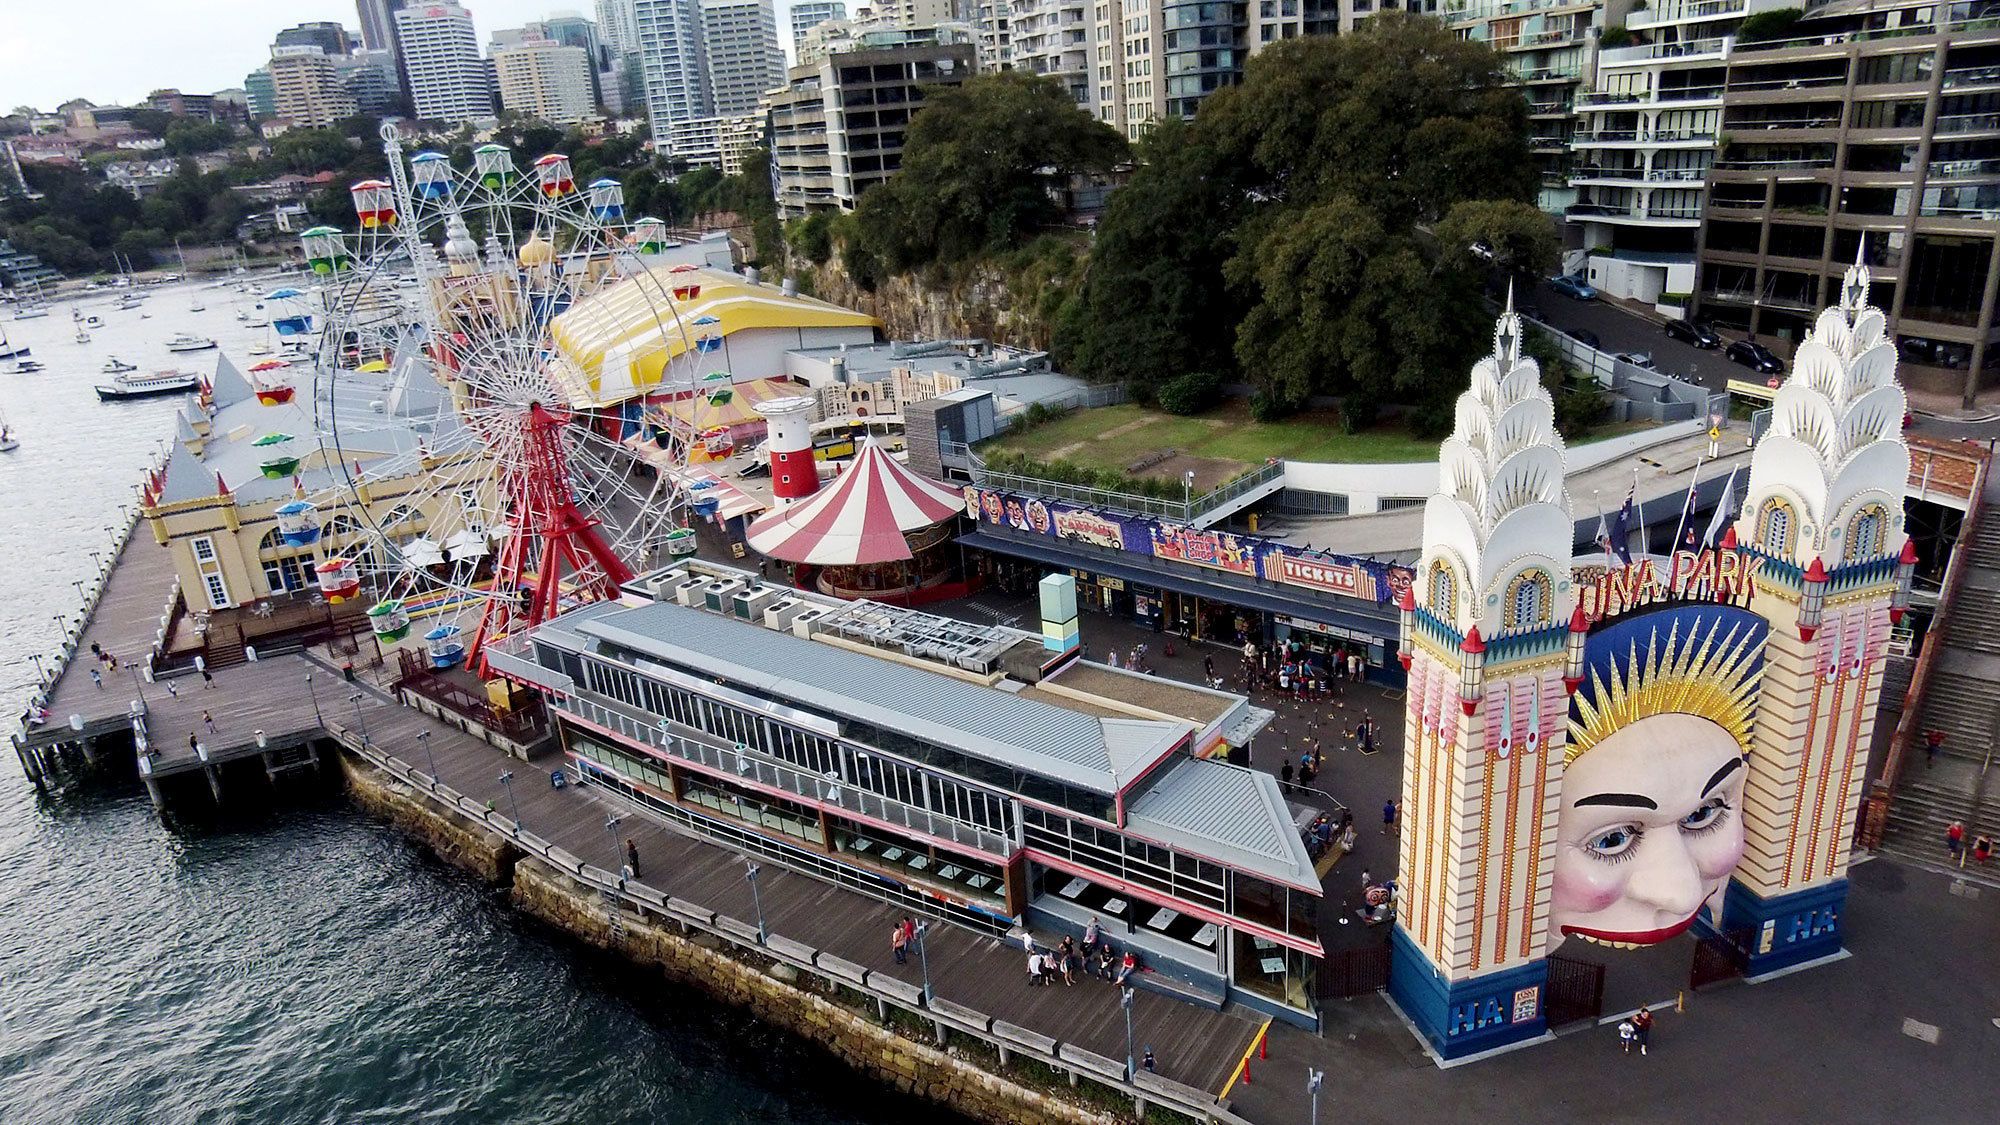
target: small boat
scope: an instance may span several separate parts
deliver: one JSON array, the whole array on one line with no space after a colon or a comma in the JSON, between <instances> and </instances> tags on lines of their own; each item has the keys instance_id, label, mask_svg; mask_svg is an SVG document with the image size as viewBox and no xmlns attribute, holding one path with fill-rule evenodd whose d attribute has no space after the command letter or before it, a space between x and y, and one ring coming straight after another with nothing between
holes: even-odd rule
<instances>
[{"instance_id":1,"label":"small boat","mask_svg":"<svg viewBox=\"0 0 2000 1125\"><path fill-rule=\"evenodd\" d=\"M166 342L167 351L181 353L214 349L218 346L215 339L195 336L187 333L180 333Z\"/></svg>"},{"instance_id":2,"label":"small boat","mask_svg":"<svg viewBox=\"0 0 2000 1125\"><path fill-rule=\"evenodd\" d=\"M114 356L110 356L102 366L100 370L105 373L115 374L123 372L137 371L137 365L126 363Z\"/></svg>"},{"instance_id":3,"label":"small boat","mask_svg":"<svg viewBox=\"0 0 2000 1125\"><path fill-rule=\"evenodd\" d=\"M0 417L0 452L12 452L18 448L19 442L11 435L11 428L6 422L4 417Z\"/></svg>"},{"instance_id":4,"label":"small boat","mask_svg":"<svg viewBox=\"0 0 2000 1125\"><path fill-rule=\"evenodd\" d=\"M21 374L34 373L43 370L43 365L36 361L30 360L15 360L7 363L4 369L8 374Z\"/></svg>"},{"instance_id":5,"label":"small boat","mask_svg":"<svg viewBox=\"0 0 2000 1125\"><path fill-rule=\"evenodd\" d=\"M28 356L31 352L31 348L24 345L13 345L8 339L4 331L0 329L0 359L15 359Z\"/></svg>"},{"instance_id":6,"label":"small boat","mask_svg":"<svg viewBox=\"0 0 2000 1125\"><path fill-rule=\"evenodd\" d=\"M140 399L192 393L200 388L198 376L168 369L149 376L121 376L111 384L97 384L94 389L101 401Z\"/></svg>"},{"instance_id":7,"label":"small boat","mask_svg":"<svg viewBox=\"0 0 2000 1125\"><path fill-rule=\"evenodd\" d=\"M79 329L75 334L75 342L80 345L90 343L91 337L88 332Z\"/></svg>"},{"instance_id":8,"label":"small boat","mask_svg":"<svg viewBox=\"0 0 2000 1125\"><path fill-rule=\"evenodd\" d=\"M191 303L189 307L191 312L201 312L205 311L206 306L197 299Z\"/></svg>"},{"instance_id":9,"label":"small boat","mask_svg":"<svg viewBox=\"0 0 2000 1125\"><path fill-rule=\"evenodd\" d=\"M128 310L138 308L141 303L141 299L137 296L133 295L126 295L117 302L115 307L120 310Z\"/></svg>"},{"instance_id":10,"label":"small boat","mask_svg":"<svg viewBox=\"0 0 2000 1125\"><path fill-rule=\"evenodd\" d=\"M48 316L48 310L42 306L18 308L13 315L15 321L30 319L42 318Z\"/></svg>"},{"instance_id":11,"label":"small boat","mask_svg":"<svg viewBox=\"0 0 2000 1125\"><path fill-rule=\"evenodd\" d=\"M83 323L85 327L92 328L102 327L102 322L101 318L95 315L90 315L84 319Z\"/></svg>"}]
</instances>

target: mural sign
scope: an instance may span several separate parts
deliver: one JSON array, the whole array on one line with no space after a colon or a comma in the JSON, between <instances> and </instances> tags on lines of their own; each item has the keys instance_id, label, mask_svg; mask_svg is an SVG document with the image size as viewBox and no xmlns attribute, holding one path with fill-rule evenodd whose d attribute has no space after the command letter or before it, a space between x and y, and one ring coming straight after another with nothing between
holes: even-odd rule
<instances>
[{"instance_id":1,"label":"mural sign","mask_svg":"<svg viewBox=\"0 0 2000 1125\"><path fill-rule=\"evenodd\" d=\"M1353 597L1360 597L1361 574L1355 566L1343 562L1285 554L1272 556L1278 572L1273 577L1280 581L1338 595Z\"/></svg>"},{"instance_id":2,"label":"mural sign","mask_svg":"<svg viewBox=\"0 0 2000 1125\"><path fill-rule=\"evenodd\" d=\"M1257 542L1229 534L1154 522L1149 530L1154 557L1252 576L1257 574Z\"/></svg>"},{"instance_id":3,"label":"mural sign","mask_svg":"<svg viewBox=\"0 0 2000 1125\"><path fill-rule=\"evenodd\" d=\"M1572 575L1578 586L1579 602L1587 619L1594 623L1644 607L1673 602L1703 602L1747 607L1754 588L1753 579L1764 559L1750 552L1712 548L1699 551L1677 551L1666 561L1637 556L1630 564L1577 567Z\"/></svg>"},{"instance_id":4,"label":"mural sign","mask_svg":"<svg viewBox=\"0 0 2000 1125\"><path fill-rule=\"evenodd\" d=\"M1122 526L1115 521L1086 510L1059 508L1054 515L1055 534L1058 538L1100 547L1121 550L1126 549Z\"/></svg>"}]
</instances>

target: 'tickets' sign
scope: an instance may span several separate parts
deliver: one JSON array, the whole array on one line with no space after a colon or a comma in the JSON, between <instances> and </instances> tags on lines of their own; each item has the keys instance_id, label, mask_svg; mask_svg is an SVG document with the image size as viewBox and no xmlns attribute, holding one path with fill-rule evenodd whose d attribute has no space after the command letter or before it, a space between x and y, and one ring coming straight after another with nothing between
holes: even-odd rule
<instances>
[{"instance_id":1,"label":"'tickets' sign","mask_svg":"<svg viewBox=\"0 0 2000 1125\"><path fill-rule=\"evenodd\" d=\"M1274 556L1279 564L1279 579L1284 582L1338 595L1353 597L1359 596L1360 581L1356 569L1350 565L1291 555Z\"/></svg>"}]
</instances>

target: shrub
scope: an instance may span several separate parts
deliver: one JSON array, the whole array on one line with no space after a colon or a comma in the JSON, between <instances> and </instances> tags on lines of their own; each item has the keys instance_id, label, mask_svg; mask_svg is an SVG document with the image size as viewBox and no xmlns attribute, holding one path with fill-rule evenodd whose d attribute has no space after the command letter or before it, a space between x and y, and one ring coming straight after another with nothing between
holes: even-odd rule
<instances>
[{"instance_id":1,"label":"shrub","mask_svg":"<svg viewBox=\"0 0 2000 1125\"><path fill-rule=\"evenodd\" d=\"M1159 388L1158 401L1160 408L1175 415L1193 415L1201 413L1213 406L1220 397L1222 386L1221 377L1211 371L1191 371L1173 378Z\"/></svg>"},{"instance_id":2,"label":"shrub","mask_svg":"<svg viewBox=\"0 0 2000 1125\"><path fill-rule=\"evenodd\" d=\"M1599 45L1601 49L1614 49L1633 45L1633 34L1624 25L1612 25L1603 29Z\"/></svg>"},{"instance_id":3,"label":"shrub","mask_svg":"<svg viewBox=\"0 0 2000 1125\"><path fill-rule=\"evenodd\" d=\"M1737 36L1739 42L1745 43L1786 38L1803 17L1803 11L1799 9L1778 9L1755 13L1745 18L1739 26Z\"/></svg>"}]
</instances>

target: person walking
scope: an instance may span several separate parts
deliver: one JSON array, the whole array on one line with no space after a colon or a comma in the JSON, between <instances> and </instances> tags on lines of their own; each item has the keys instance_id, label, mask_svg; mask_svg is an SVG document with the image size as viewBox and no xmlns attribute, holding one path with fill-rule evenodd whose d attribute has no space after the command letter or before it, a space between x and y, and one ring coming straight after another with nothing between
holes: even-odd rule
<instances>
[{"instance_id":1,"label":"person walking","mask_svg":"<svg viewBox=\"0 0 2000 1125\"><path fill-rule=\"evenodd\" d=\"M1031 947L1027 955L1028 984L1032 987L1040 984L1040 957ZM900 935L900 926L896 932Z\"/></svg>"},{"instance_id":2,"label":"person walking","mask_svg":"<svg viewBox=\"0 0 2000 1125\"><path fill-rule=\"evenodd\" d=\"M1618 1029L1622 1054L1630 1055L1637 1034L1635 1025L1631 1019L1627 1018L1618 1024Z\"/></svg>"},{"instance_id":3,"label":"person walking","mask_svg":"<svg viewBox=\"0 0 2000 1125\"><path fill-rule=\"evenodd\" d=\"M219 733L210 711L204 710L201 715L201 719L207 731L212 734Z\"/></svg>"},{"instance_id":4,"label":"person walking","mask_svg":"<svg viewBox=\"0 0 2000 1125\"><path fill-rule=\"evenodd\" d=\"M214 678L212 674L206 667L201 667L200 672L203 679L203 689L207 690L214 687Z\"/></svg>"},{"instance_id":5,"label":"person walking","mask_svg":"<svg viewBox=\"0 0 2000 1125\"><path fill-rule=\"evenodd\" d=\"M1953 820L1946 830L1945 837L1948 850L1953 861L1961 861L1965 835L1965 828L1962 822Z\"/></svg>"},{"instance_id":6,"label":"person walking","mask_svg":"<svg viewBox=\"0 0 2000 1125\"><path fill-rule=\"evenodd\" d=\"M1062 975L1066 986L1073 986L1075 982L1075 972L1078 961L1074 940L1065 935L1059 948L1059 957Z\"/></svg>"},{"instance_id":7,"label":"person walking","mask_svg":"<svg viewBox=\"0 0 2000 1125\"><path fill-rule=\"evenodd\" d=\"M100 670L95 667L91 667L89 673L95 686L101 691L103 687L103 679Z\"/></svg>"},{"instance_id":8,"label":"person walking","mask_svg":"<svg viewBox=\"0 0 2000 1125\"><path fill-rule=\"evenodd\" d=\"M635 878L640 876L640 863L635 841L629 837L625 842L625 851L627 863Z\"/></svg>"},{"instance_id":9,"label":"person walking","mask_svg":"<svg viewBox=\"0 0 2000 1125\"><path fill-rule=\"evenodd\" d=\"M1974 860L1983 865L1987 863L1991 857L1993 845L1991 838L1987 835L1981 834L1975 838L1972 848L1972 856Z\"/></svg>"},{"instance_id":10,"label":"person walking","mask_svg":"<svg viewBox=\"0 0 2000 1125\"><path fill-rule=\"evenodd\" d=\"M1382 834L1386 835L1391 833L1395 828L1397 811L1394 800L1385 800L1382 810Z\"/></svg>"},{"instance_id":11,"label":"person walking","mask_svg":"<svg viewBox=\"0 0 2000 1125\"><path fill-rule=\"evenodd\" d=\"M1945 736L1944 731L1934 728L1926 731L1925 738L1926 766L1927 770L1934 767L1936 757L1943 744Z\"/></svg>"},{"instance_id":12,"label":"person walking","mask_svg":"<svg viewBox=\"0 0 2000 1125\"><path fill-rule=\"evenodd\" d=\"M1144 1050L1141 1065L1142 1069L1149 1073L1157 1073L1156 1059L1152 1047L1148 1046Z\"/></svg>"},{"instance_id":13,"label":"person walking","mask_svg":"<svg viewBox=\"0 0 2000 1125\"><path fill-rule=\"evenodd\" d=\"M916 940L917 925L912 917L904 916L901 922L907 944L914 944Z\"/></svg>"},{"instance_id":14,"label":"person walking","mask_svg":"<svg viewBox=\"0 0 2000 1125\"><path fill-rule=\"evenodd\" d=\"M1206 681L1212 685L1215 680L1215 668L1212 654L1204 654L1203 663Z\"/></svg>"},{"instance_id":15,"label":"person walking","mask_svg":"<svg viewBox=\"0 0 2000 1125\"><path fill-rule=\"evenodd\" d=\"M900 921L892 926L891 944L894 961L897 965L903 965L907 963L907 936L904 928Z\"/></svg>"},{"instance_id":16,"label":"person walking","mask_svg":"<svg viewBox=\"0 0 2000 1125\"><path fill-rule=\"evenodd\" d=\"M1649 1008L1642 1006L1631 1018L1634 1031L1634 1038L1642 1056L1647 1055L1649 1035L1655 1019Z\"/></svg>"},{"instance_id":17,"label":"person walking","mask_svg":"<svg viewBox=\"0 0 2000 1125\"><path fill-rule=\"evenodd\" d=\"M167 679L165 682L165 688L170 697L177 699L178 695L178 691L177 682L173 679Z\"/></svg>"},{"instance_id":18,"label":"person walking","mask_svg":"<svg viewBox=\"0 0 2000 1125\"><path fill-rule=\"evenodd\" d=\"M1281 767L1280 776L1282 786L1288 787L1292 784L1293 776L1293 766L1291 761L1288 757L1284 761Z\"/></svg>"},{"instance_id":19,"label":"person walking","mask_svg":"<svg viewBox=\"0 0 2000 1125\"><path fill-rule=\"evenodd\" d=\"M1100 922L1097 916L1092 914L1084 930L1081 952L1087 957L1092 953L1100 938Z\"/></svg>"}]
</instances>

